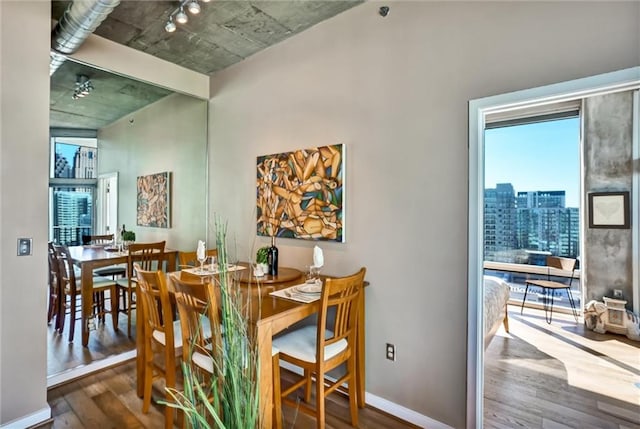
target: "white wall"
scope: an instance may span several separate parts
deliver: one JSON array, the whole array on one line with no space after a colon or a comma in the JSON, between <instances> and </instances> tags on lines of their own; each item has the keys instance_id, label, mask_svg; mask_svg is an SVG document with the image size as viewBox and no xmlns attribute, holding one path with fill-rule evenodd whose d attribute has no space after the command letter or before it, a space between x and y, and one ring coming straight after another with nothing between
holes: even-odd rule
<instances>
[{"instance_id":1,"label":"white wall","mask_svg":"<svg viewBox=\"0 0 640 429\"><path fill-rule=\"evenodd\" d=\"M98 131L98 144L99 148L98 167L99 173L119 172L118 216L119 228L125 223L126 229L136 232L136 241L167 241L167 247L180 250L195 250L198 239L204 239L206 231L206 177L207 101L178 94L172 94ZM136 226L137 177L167 171L172 173L171 198L171 229Z\"/></svg>"},{"instance_id":2,"label":"white wall","mask_svg":"<svg viewBox=\"0 0 640 429\"><path fill-rule=\"evenodd\" d=\"M346 181L347 185L346 244L324 243L326 273L345 274L367 265L371 286L367 291L367 391L454 427L465 427L467 299L467 100L633 67L640 64L640 2L391 2L388 18L378 16L379 2L367 2L213 76L210 109L210 161L211 211L229 220L229 229L237 234L240 257L248 258L255 244L255 156L332 143L347 144ZM311 260L311 249L315 243L281 239L278 243L282 265L301 268ZM384 360L384 343L397 345L397 362Z\"/></svg>"},{"instance_id":3,"label":"white wall","mask_svg":"<svg viewBox=\"0 0 640 429\"><path fill-rule=\"evenodd\" d=\"M46 334L48 183L48 159L49 81L48 70L50 39L50 3L38 1L0 1L0 235L1 239L0 254L0 425L26 417L17 427L25 427L49 417L50 413L46 400ZM17 237L33 237L33 252L31 256L17 257Z\"/></svg>"}]
</instances>

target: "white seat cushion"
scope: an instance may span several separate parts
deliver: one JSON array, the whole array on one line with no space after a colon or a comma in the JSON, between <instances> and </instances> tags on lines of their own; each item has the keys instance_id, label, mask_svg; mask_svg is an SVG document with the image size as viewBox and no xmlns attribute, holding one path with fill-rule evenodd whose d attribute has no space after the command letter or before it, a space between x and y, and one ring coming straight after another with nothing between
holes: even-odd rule
<instances>
[{"instance_id":1,"label":"white seat cushion","mask_svg":"<svg viewBox=\"0 0 640 429\"><path fill-rule=\"evenodd\" d=\"M273 339L273 346L280 350L279 352L307 362L316 363L316 338L317 326L306 326ZM325 361L335 356L346 348L348 344L346 340L342 339L336 343L326 346L324 352ZM329 330L325 330L325 338L332 338L333 332Z\"/></svg>"},{"instance_id":2,"label":"white seat cushion","mask_svg":"<svg viewBox=\"0 0 640 429\"><path fill-rule=\"evenodd\" d=\"M191 358L193 363L202 369L212 374L213 374L214 363L212 357L198 351L193 351Z\"/></svg>"},{"instance_id":3,"label":"white seat cushion","mask_svg":"<svg viewBox=\"0 0 640 429\"><path fill-rule=\"evenodd\" d=\"M174 338L174 348L178 348L182 346L182 338L180 322L181 321L177 320L173 322ZM161 344L166 346L165 333L158 330L153 330L152 336L155 340Z\"/></svg>"}]
</instances>

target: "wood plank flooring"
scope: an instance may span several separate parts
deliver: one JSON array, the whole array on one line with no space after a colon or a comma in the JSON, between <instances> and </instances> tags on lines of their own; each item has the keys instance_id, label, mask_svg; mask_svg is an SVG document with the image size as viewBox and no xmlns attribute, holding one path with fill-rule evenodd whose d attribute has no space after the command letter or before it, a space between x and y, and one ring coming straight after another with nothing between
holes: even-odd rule
<instances>
[{"instance_id":1,"label":"wood plank flooring","mask_svg":"<svg viewBox=\"0 0 640 429\"><path fill-rule=\"evenodd\" d=\"M485 354L484 428L543 428L547 429L576 428L640 428L640 342L631 341L624 336L612 334L598 334L584 328L582 320L577 325L572 316L554 313L551 325L545 322L543 310L525 309L524 316L520 316L520 308L510 306L509 317L510 333L505 333L502 327L493 339Z\"/></svg>"},{"instance_id":2,"label":"wood plank flooring","mask_svg":"<svg viewBox=\"0 0 640 429\"><path fill-rule=\"evenodd\" d=\"M49 390L48 401L52 409L53 422L47 426L52 429L78 429L82 428L101 429L122 429L159 428L164 426L164 413L162 405L153 404L148 414L142 414L142 400L138 398L135 392L135 362L131 361ZM359 428L382 429L416 428L417 427L375 409L368 407L359 411ZM335 429L350 428L348 399L339 394L332 394L327 398L326 409L326 428ZM284 428L315 428L315 419L288 406L283 406ZM293 379L293 374L283 369L283 385L288 385ZM154 387L154 398L161 398L161 383L156 383Z\"/></svg>"},{"instance_id":3,"label":"wood plank flooring","mask_svg":"<svg viewBox=\"0 0 640 429\"><path fill-rule=\"evenodd\" d=\"M114 332L112 324L111 315L106 315L106 323L95 323L96 329L90 332L88 347L83 347L80 320L75 321L75 331L73 343L68 341L69 327L69 316L67 316L65 329L62 335L56 332L53 323L47 327L47 376L61 373L111 356L135 349L135 328L132 331L132 338L127 337L127 314L121 313L118 318L119 324L119 330ZM132 320L135 327L136 312L134 309Z\"/></svg>"}]
</instances>

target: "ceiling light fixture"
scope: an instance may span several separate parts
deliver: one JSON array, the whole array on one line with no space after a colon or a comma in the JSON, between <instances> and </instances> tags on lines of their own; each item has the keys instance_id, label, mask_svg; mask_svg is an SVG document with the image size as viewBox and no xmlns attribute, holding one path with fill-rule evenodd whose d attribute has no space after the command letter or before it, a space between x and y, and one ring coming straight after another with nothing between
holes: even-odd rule
<instances>
[{"instance_id":1,"label":"ceiling light fixture","mask_svg":"<svg viewBox=\"0 0 640 429\"><path fill-rule=\"evenodd\" d=\"M173 20L173 16L172 18L171 16L165 25L165 31L171 33L176 31L176 26Z\"/></svg>"},{"instance_id":2,"label":"ceiling light fixture","mask_svg":"<svg viewBox=\"0 0 640 429\"><path fill-rule=\"evenodd\" d=\"M75 99L86 97L84 96L89 95L94 88L89 78L85 75L77 75L76 80L74 92L72 97L75 101Z\"/></svg>"},{"instance_id":3,"label":"ceiling light fixture","mask_svg":"<svg viewBox=\"0 0 640 429\"><path fill-rule=\"evenodd\" d=\"M201 9L201 8L197 0L194 0L190 1L187 7L189 12L192 14L196 15L200 13Z\"/></svg>"},{"instance_id":4,"label":"ceiling light fixture","mask_svg":"<svg viewBox=\"0 0 640 429\"><path fill-rule=\"evenodd\" d=\"M175 16L175 20L180 24L184 24L188 22L188 16L184 11L182 6L181 6L178 13Z\"/></svg>"},{"instance_id":5,"label":"ceiling light fixture","mask_svg":"<svg viewBox=\"0 0 640 429\"><path fill-rule=\"evenodd\" d=\"M202 8L201 7L200 2L209 4L210 0L180 0L179 5L170 13L164 28L166 32L172 33L176 31L176 24L186 24L189 20L189 16L185 12L185 8L191 15L196 15L200 13Z\"/></svg>"}]
</instances>

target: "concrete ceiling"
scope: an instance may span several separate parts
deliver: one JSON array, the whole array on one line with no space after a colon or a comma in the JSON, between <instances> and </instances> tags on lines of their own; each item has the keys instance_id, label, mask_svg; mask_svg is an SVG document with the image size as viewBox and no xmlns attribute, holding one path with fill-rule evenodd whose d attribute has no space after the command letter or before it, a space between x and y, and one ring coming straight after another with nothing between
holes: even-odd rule
<instances>
[{"instance_id":1,"label":"concrete ceiling","mask_svg":"<svg viewBox=\"0 0 640 429\"><path fill-rule=\"evenodd\" d=\"M210 75L240 61L262 50L363 2L363 0L332 1L300 0L268 0L246 1L242 0L201 2L201 13L191 17L187 24L179 25L175 33L167 33L163 28L172 11L179 5L179 1L137 1L123 0L95 31L97 35L195 71ZM169 91L157 89L152 86L90 68L83 71L92 81L95 88L92 94L80 100L73 100L72 96L77 74L82 73L83 66L67 61L53 74L51 82L51 127L62 127L98 129L167 95ZM59 20L71 1L52 1L52 19Z\"/></svg>"}]
</instances>

